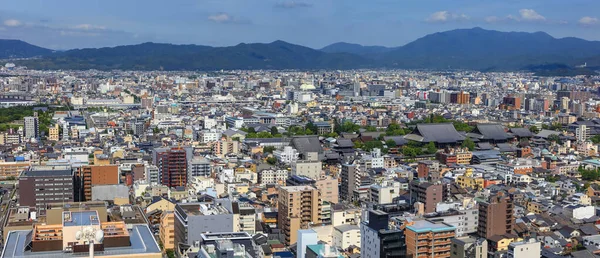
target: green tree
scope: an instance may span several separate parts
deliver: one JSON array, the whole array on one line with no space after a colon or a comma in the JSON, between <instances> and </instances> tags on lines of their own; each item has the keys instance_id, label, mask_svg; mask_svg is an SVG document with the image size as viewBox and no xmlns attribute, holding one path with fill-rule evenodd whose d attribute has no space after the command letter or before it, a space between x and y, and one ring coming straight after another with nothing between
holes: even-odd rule
<instances>
[{"instance_id":1,"label":"green tree","mask_svg":"<svg viewBox=\"0 0 600 258\"><path fill-rule=\"evenodd\" d=\"M247 133L257 133L255 129L256 128L251 127L249 128L247 128Z\"/></svg>"},{"instance_id":2,"label":"green tree","mask_svg":"<svg viewBox=\"0 0 600 258\"><path fill-rule=\"evenodd\" d=\"M426 153L429 154L435 154L438 150L439 149L435 146L434 142L430 142L425 146L426 148Z\"/></svg>"},{"instance_id":3,"label":"green tree","mask_svg":"<svg viewBox=\"0 0 600 258\"><path fill-rule=\"evenodd\" d=\"M461 145L461 147L466 148L467 148L471 151L473 151L475 148L475 144L471 139L467 137L466 139L465 137L465 139Z\"/></svg>"},{"instance_id":4,"label":"green tree","mask_svg":"<svg viewBox=\"0 0 600 258\"><path fill-rule=\"evenodd\" d=\"M377 130L377 128L373 126L368 126L364 129L366 129L366 131L371 132L376 132Z\"/></svg>"},{"instance_id":5,"label":"green tree","mask_svg":"<svg viewBox=\"0 0 600 258\"><path fill-rule=\"evenodd\" d=\"M273 146L266 146L264 147L263 148L263 153L273 153L273 152L276 148Z\"/></svg>"},{"instance_id":6,"label":"green tree","mask_svg":"<svg viewBox=\"0 0 600 258\"><path fill-rule=\"evenodd\" d=\"M529 127L529 131L535 134L539 133L540 129L536 126L534 125Z\"/></svg>"},{"instance_id":7,"label":"green tree","mask_svg":"<svg viewBox=\"0 0 600 258\"><path fill-rule=\"evenodd\" d=\"M590 139L593 143L597 144L600 143L600 135L596 135L590 138Z\"/></svg>"},{"instance_id":8,"label":"green tree","mask_svg":"<svg viewBox=\"0 0 600 258\"><path fill-rule=\"evenodd\" d=\"M266 160L268 164L273 165L275 165L277 162L277 158L273 157L268 157L270 158L266 158L268 159Z\"/></svg>"},{"instance_id":9,"label":"green tree","mask_svg":"<svg viewBox=\"0 0 600 258\"><path fill-rule=\"evenodd\" d=\"M318 129L316 125L315 126L312 122L308 122L310 123L307 123L305 127L307 132L309 129L312 132L314 132L310 134L314 134L313 133L318 131ZM308 136L308 133L307 134Z\"/></svg>"},{"instance_id":10,"label":"green tree","mask_svg":"<svg viewBox=\"0 0 600 258\"><path fill-rule=\"evenodd\" d=\"M561 140L559 136L555 134L552 134L548 136L548 140L552 142L556 142L558 144L562 144Z\"/></svg>"},{"instance_id":11,"label":"green tree","mask_svg":"<svg viewBox=\"0 0 600 258\"><path fill-rule=\"evenodd\" d=\"M389 148L393 148L397 147L397 145L395 141L390 139L390 140L385 141L387 147Z\"/></svg>"},{"instance_id":12,"label":"green tree","mask_svg":"<svg viewBox=\"0 0 600 258\"><path fill-rule=\"evenodd\" d=\"M273 126L271 129L271 135L275 135L279 134L278 130L276 126Z\"/></svg>"}]
</instances>

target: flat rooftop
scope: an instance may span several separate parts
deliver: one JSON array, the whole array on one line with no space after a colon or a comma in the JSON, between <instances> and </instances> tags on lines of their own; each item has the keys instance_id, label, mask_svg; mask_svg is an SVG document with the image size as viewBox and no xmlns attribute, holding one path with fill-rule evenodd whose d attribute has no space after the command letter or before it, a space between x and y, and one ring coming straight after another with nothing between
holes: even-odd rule
<instances>
[{"instance_id":1,"label":"flat rooftop","mask_svg":"<svg viewBox=\"0 0 600 258\"><path fill-rule=\"evenodd\" d=\"M131 246L123 247L105 248L104 252L98 252L93 255L99 257L108 256L125 256L137 254L156 254L161 252L161 251L152 233L147 225L134 225L129 231ZM31 235L32 230L19 230L17 231L11 231L8 235L1 257L10 258L26 257L45 258L76 257L89 256L85 253L79 253L75 254L71 253L66 253L62 251L32 252L24 249L31 243Z\"/></svg>"},{"instance_id":2,"label":"flat rooftop","mask_svg":"<svg viewBox=\"0 0 600 258\"><path fill-rule=\"evenodd\" d=\"M28 170L23 171L21 176L30 177L46 177L65 176L69 176L73 175L73 170L72 172L71 166L58 165L56 166L33 166Z\"/></svg>"},{"instance_id":3,"label":"flat rooftop","mask_svg":"<svg viewBox=\"0 0 600 258\"><path fill-rule=\"evenodd\" d=\"M72 212L66 211L63 214L63 226L67 227L74 226L100 225L100 222L97 211L76 211Z\"/></svg>"},{"instance_id":4,"label":"flat rooftop","mask_svg":"<svg viewBox=\"0 0 600 258\"><path fill-rule=\"evenodd\" d=\"M426 220L417 220L419 221L415 221L413 225L409 226L407 226L407 229L409 229L413 231L418 233L427 232L437 232L450 231L454 231L455 227L452 226L444 223L433 223Z\"/></svg>"}]
</instances>

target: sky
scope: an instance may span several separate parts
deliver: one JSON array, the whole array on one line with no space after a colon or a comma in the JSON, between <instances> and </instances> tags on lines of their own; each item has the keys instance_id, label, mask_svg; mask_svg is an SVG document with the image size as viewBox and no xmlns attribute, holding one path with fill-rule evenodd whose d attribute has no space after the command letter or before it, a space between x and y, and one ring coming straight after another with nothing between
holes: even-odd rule
<instances>
[{"instance_id":1,"label":"sky","mask_svg":"<svg viewBox=\"0 0 600 258\"><path fill-rule=\"evenodd\" d=\"M600 40L600 1L596 0L117 0L0 0L0 39L20 39L35 45L60 50L77 48L104 47L150 42L220 46L229 46L241 43L264 43L281 40L314 48L320 48L335 42L346 42L367 45L400 46L431 33L461 28L479 27L502 31L544 31L555 37L577 37L589 40Z\"/></svg>"}]
</instances>

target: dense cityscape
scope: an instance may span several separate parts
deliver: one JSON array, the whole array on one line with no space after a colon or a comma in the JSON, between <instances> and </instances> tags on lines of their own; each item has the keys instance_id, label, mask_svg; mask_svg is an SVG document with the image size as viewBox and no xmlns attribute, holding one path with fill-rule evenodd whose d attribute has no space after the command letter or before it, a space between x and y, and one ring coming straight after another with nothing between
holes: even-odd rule
<instances>
[{"instance_id":1,"label":"dense cityscape","mask_svg":"<svg viewBox=\"0 0 600 258\"><path fill-rule=\"evenodd\" d=\"M526 72L503 72L388 70L235 70L215 72L33 70L7 62L0 70L0 154L2 257L76 257L84 255L123 257L201 257L246 258L269 257L389 257L594 257L600 253L600 217L596 206L600 201L600 162L598 148L600 141L600 76L542 77Z\"/></svg>"}]
</instances>

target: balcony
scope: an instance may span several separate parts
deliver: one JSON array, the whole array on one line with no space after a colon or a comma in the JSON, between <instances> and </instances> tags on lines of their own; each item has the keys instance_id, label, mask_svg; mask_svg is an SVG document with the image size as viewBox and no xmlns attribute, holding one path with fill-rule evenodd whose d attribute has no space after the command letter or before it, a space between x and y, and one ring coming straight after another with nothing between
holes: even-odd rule
<instances>
[{"instance_id":1,"label":"balcony","mask_svg":"<svg viewBox=\"0 0 600 258\"><path fill-rule=\"evenodd\" d=\"M432 243L436 246L443 245L447 245L451 244L451 241L448 239L441 241L435 241Z\"/></svg>"},{"instance_id":2,"label":"balcony","mask_svg":"<svg viewBox=\"0 0 600 258\"><path fill-rule=\"evenodd\" d=\"M418 248L417 251L419 253L429 253L430 251L430 249L425 247L423 248Z\"/></svg>"},{"instance_id":3,"label":"balcony","mask_svg":"<svg viewBox=\"0 0 600 258\"><path fill-rule=\"evenodd\" d=\"M418 241L417 244L417 246L422 246L429 245L429 241Z\"/></svg>"},{"instance_id":4,"label":"balcony","mask_svg":"<svg viewBox=\"0 0 600 258\"><path fill-rule=\"evenodd\" d=\"M417 239L419 240L426 239L430 239L430 236L427 234L422 234L418 235Z\"/></svg>"},{"instance_id":5,"label":"balcony","mask_svg":"<svg viewBox=\"0 0 600 258\"><path fill-rule=\"evenodd\" d=\"M443 252L450 251L451 247L449 246L445 246L441 247L435 247L433 248L434 252Z\"/></svg>"},{"instance_id":6,"label":"balcony","mask_svg":"<svg viewBox=\"0 0 600 258\"><path fill-rule=\"evenodd\" d=\"M434 238L436 239L443 238L451 238L455 236L454 232L447 232L449 233L444 233L434 234Z\"/></svg>"}]
</instances>

